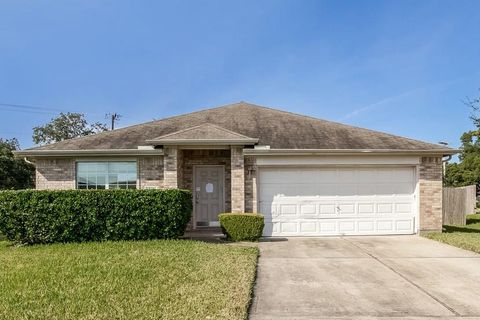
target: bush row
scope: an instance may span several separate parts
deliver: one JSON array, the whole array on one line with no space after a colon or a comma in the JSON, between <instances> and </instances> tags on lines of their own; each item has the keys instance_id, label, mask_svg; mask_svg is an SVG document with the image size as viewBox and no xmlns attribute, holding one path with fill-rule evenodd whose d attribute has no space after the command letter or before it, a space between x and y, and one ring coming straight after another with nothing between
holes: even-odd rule
<instances>
[{"instance_id":1,"label":"bush row","mask_svg":"<svg viewBox=\"0 0 480 320\"><path fill-rule=\"evenodd\" d=\"M168 190L75 190L41 191L36 190L4 191L0 192L0 231L11 241L22 243L31 244L62 242L76 242L118 240L139 240L169 238L182 236L192 213L192 201L191 192L184 190L170 189Z\"/></svg>"}]
</instances>

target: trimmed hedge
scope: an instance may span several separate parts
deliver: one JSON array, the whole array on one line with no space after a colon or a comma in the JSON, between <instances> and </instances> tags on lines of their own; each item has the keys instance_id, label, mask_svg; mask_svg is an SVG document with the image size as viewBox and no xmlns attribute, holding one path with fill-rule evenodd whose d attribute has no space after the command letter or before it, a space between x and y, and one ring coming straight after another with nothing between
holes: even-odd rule
<instances>
[{"instance_id":1,"label":"trimmed hedge","mask_svg":"<svg viewBox=\"0 0 480 320\"><path fill-rule=\"evenodd\" d=\"M32 244L63 242L76 242L118 240L139 240L169 238L175 238L183 235L192 213L192 199L191 192L184 190L171 189L167 190L61 190L57 191L43 190L0 191L0 231L11 241L19 243Z\"/></svg>"},{"instance_id":2,"label":"trimmed hedge","mask_svg":"<svg viewBox=\"0 0 480 320\"><path fill-rule=\"evenodd\" d=\"M258 241L262 235L264 226L264 219L263 215L255 213L224 213L219 215L219 219L222 230L229 240L238 241Z\"/></svg>"}]
</instances>

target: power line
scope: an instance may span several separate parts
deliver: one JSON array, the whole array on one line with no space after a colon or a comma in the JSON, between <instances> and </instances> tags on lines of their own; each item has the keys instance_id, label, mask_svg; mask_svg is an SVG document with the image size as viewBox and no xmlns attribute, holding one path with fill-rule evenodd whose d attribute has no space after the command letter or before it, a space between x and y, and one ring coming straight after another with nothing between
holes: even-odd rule
<instances>
[{"instance_id":1,"label":"power line","mask_svg":"<svg viewBox=\"0 0 480 320\"><path fill-rule=\"evenodd\" d=\"M10 111L25 112L41 113L48 114L57 114L60 112L72 112L85 114L85 112L73 111L68 111L64 109L49 107L36 106L19 104L1 103L0 104L0 110ZM104 114L94 113L89 112L86 114L93 115L102 115Z\"/></svg>"},{"instance_id":2,"label":"power line","mask_svg":"<svg viewBox=\"0 0 480 320\"><path fill-rule=\"evenodd\" d=\"M21 112L31 113L44 114L58 115L59 112L65 113L72 112L76 113L85 114L85 112L67 111L63 109L48 107L37 106L18 104L0 103L0 111ZM119 121L122 116L117 113L108 113L106 114L101 114L106 116L104 118L111 118L111 130L114 130L115 126L115 123ZM102 115L97 113L92 113L88 112L88 115Z\"/></svg>"},{"instance_id":3,"label":"power line","mask_svg":"<svg viewBox=\"0 0 480 320\"><path fill-rule=\"evenodd\" d=\"M54 111L62 112L65 111L57 108L44 107L27 105L13 104L4 103L0 103L0 106L5 106L14 108L27 109L37 109L41 110Z\"/></svg>"}]
</instances>

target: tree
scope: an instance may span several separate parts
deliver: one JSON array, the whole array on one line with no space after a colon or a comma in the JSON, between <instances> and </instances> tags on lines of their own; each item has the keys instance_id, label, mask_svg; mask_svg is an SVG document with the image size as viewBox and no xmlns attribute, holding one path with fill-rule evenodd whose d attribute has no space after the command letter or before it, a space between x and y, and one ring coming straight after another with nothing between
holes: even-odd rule
<instances>
[{"instance_id":1,"label":"tree","mask_svg":"<svg viewBox=\"0 0 480 320\"><path fill-rule=\"evenodd\" d=\"M459 157L460 163L455 163L447 164L444 181L445 186L450 186L457 187L475 184L476 185L480 185L480 118L479 114L480 108L480 97L472 100L469 100L465 103L472 109L472 113L470 117L476 129L463 133L460 139L462 144Z\"/></svg>"},{"instance_id":2,"label":"tree","mask_svg":"<svg viewBox=\"0 0 480 320\"><path fill-rule=\"evenodd\" d=\"M104 123L96 122L89 125L83 114L79 113L69 113L61 113L58 117L51 119L51 121L45 125L33 128L33 135L32 137L35 144L46 144L83 136L89 135L108 130L107 126Z\"/></svg>"},{"instance_id":3,"label":"tree","mask_svg":"<svg viewBox=\"0 0 480 320\"><path fill-rule=\"evenodd\" d=\"M32 188L34 185L34 173L35 171L34 166L21 159L18 159L14 157L13 151L20 150L18 140L14 138L9 140L0 138L0 189L23 189Z\"/></svg>"}]
</instances>

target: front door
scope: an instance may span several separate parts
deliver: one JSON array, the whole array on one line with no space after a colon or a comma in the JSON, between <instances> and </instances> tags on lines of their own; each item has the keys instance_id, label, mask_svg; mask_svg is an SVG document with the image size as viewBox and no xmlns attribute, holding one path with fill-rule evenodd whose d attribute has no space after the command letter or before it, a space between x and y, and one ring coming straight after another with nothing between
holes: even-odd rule
<instances>
[{"instance_id":1,"label":"front door","mask_svg":"<svg viewBox=\"0 0 480 320\"><path fill-rule=\"evenodd\" d=\"M194 194L195 221L197 226L218 226L218 214L224 211L224 166L211 166L195 166L194 171L195 171Z\"/></svg>"}]
</instances>

